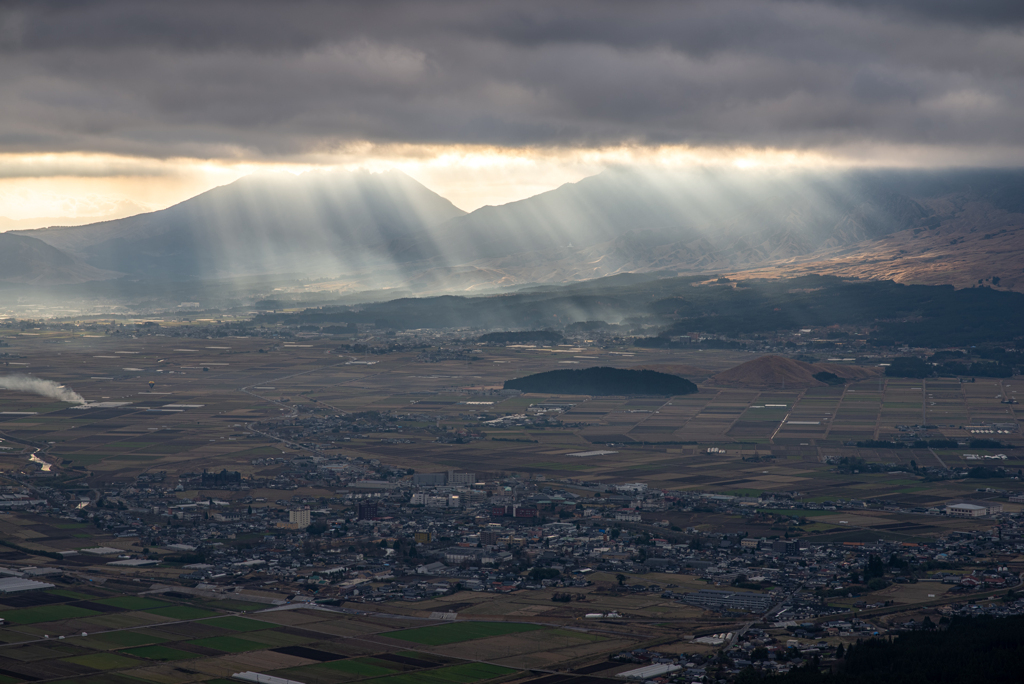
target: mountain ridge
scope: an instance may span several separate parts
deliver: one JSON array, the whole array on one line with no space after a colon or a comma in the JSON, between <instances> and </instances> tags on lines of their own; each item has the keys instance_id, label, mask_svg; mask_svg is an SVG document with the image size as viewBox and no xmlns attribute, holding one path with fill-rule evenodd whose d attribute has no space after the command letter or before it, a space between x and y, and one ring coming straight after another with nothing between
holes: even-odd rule
<instances>
[{"instance_id":1,"label":"mountain ridge","mask_svg":"<svg viewBox=\"0 0 1024 684\"><path fill-rule=\"evenodd\" d=\"M103 271L143 277L211 278L297 272L334 278L354 289L407 287L418 293L464 292L584 280L623 273L667 272L765 278L813 273L970 287L979 283L1024 290L1024 272L1012 265L1024 257L1024 171L860 171L829 174L713 171L661 172L613 169L523 200L466 213L402 173L322 172L249 176L158 212L81 226L11 232L40 239Z\"/></svg>"},{"instance_id":2,"label":"mountain ridge","mask_svg":"<svg viewBox=\"0 0 1024 684\"><path fill-rule=\"evenodd\" d=\"M95 267L148 276L153 274L201 277L282 272L330 268L372 267L376 261L392 261L392 254L408 242L421 239L424 228L465 213L398 170L379 174L364 172L313 172L296 177L289 174L259 174L224 185L163 210L95 224L31 231L31 235L78 256Z\"/></svg>"},{"instance_id":3,"label":"mountain ridge","mask_svg":"<svg viewBox=\"0 0 1024 684\"><path fill-rule=\"evenodd\" d=\"M111 280L121 275L100 269L84 263L79 259L36 238L10 233L0 233L0 278L3 282L32 285L41 284L75 284L92 281Z\"/></svg>"}]
</instances>

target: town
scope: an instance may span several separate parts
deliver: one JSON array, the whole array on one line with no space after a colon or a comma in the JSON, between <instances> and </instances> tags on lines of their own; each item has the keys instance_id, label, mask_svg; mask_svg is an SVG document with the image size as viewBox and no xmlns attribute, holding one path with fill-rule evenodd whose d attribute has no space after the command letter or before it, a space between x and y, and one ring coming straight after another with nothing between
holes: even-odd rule
<instances>
[{"instance_id":1,"label":"town","mask_svg":"<svg viewBox=\"0 0 1024 684\"><path fill-rule=\"evenodd\" d=\"M575 677L583 684L625 679L696 682L785 674L811 664L837 662L860 640L944 629L962 617L1023 615L1024 499L1013 377L903 376L902 358L925 358L940 371L950 354L936 350L868 349L863 339L837 338L823 361L805 354L829 333L812 329L745 346L701 334L650 348L640 339L586 330L571 338L543 332L474 334L464 330L402 332L381 337L352 325L342 336L295 328L183 322L175 325L9 324L4 357L12 372L58 378L86 398L78 405L13 389L0 394L0 638L0 670L35 677L5 653L64 638L53 678L89 674L91 667L156 682L253 674L309 684L329 672L397 677L392 668L484 668L473 679ZM504 387L502 380L560 368L591 364L681 372L700 383L696 392L674 396L535 393Z\"/></svg>"}]
</instances>

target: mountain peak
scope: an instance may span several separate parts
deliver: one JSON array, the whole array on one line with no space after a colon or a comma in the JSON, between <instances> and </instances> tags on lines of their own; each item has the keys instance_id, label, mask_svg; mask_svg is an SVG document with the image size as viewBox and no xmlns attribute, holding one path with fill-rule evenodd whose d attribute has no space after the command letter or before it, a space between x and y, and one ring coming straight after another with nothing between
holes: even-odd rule
<instances>
[{"instance_id":1,"label":"mountain peak","mask_svg":"<svg viewBox=\"0 0 1024 684\"><path fill-rule=\"evenodd\" d=\"M166 209L114 221L66 229L48 229L36 235L53 246L70 251L98 268L165 277L220 277L225 275L291 272L333 275L395 262L433 226L465 214L462 210L400 171L380 173L338 170L299 174L276 172L254 174L213 189Z\"/></svg>"}]
</instances>

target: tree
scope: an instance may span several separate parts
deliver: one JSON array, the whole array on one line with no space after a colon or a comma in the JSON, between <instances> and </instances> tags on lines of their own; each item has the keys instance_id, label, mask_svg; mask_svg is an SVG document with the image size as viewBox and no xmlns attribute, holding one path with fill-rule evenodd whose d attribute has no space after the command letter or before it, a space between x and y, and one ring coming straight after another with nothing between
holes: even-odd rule
<instances>
[{"instance_id":1,"label":"tree","mask_svg":"<svg viewBox=\"0 0 1024 684\"><path fill-rule=\"evenodd\" d=\"M838 659L843 659L845 655L845 651L844 644L840 643L836 651L835 657Z\"/></svg>"},{"instance_id":2,"label":"tree","mask_svg":"<svg viewBox=\"0 0 1024 684\"><path fill-rule=\"evenodd\" d=\"M547 568L533 567L528 574L528 576L531 580L538 581L546 579L556 579L562 574L557 570L553 568Z\"/></svg>"},{"instance_id":3,"label":"tree","mask_svg":"<svg viewBox=\"0 0 1024 684\"><path fill-rule=\"evenodd\" d=\"M616 578L619 586L624 586L626 581L628 579L626 575L620 573L616 575Z\"/></svg>"},{"instance_id":4,"label":"tree","mask_svg":"<svg viewBox=\"0 0 1024 684\"><path fill-rule=\"evenodd\" d=\"M884 576L885 572L885 567L880 557L876 555L871 555L864 573L865 579L880 577Z\"/></svg>"},{"instance_id":5,"label":"tree","mask_svg":"<svg viewBox=\"0 0 1024 684\"><path fill-rule=\"evenodd\" d=\"M933 368L918 357L898 357L893 359L888 367L886 368L885 375L889 377L922 378L930 377L933 373Z\"/></svg>"},{"instance_id":6,"label":"tree","mask_svg":"<svg viewBox=\"0 0 1024 684\"><path fill-rule=\"evenodd\" d=\"M867 582L867 586L870 591L877 591L885 588L890 585L884 578L880 577L874 577Z\"/></svg>"},{"instance_id":7,"label":"tree","mask_svg":"<svg viewBox=\"0 0 1024 684\"><path fill-rule=\"evenodd\" d=\"M746 666L737 676L735 680L735 684L759 684L765 680L764 674L750 666Z\"/></svg>"}]
</instances>

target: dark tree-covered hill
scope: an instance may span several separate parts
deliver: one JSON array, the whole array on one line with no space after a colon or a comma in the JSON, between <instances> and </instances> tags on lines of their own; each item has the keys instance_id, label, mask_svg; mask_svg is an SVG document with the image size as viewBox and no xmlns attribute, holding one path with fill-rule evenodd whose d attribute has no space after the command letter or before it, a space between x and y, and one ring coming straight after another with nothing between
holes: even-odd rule
<instances>
[{"instance_id":1,"label":"dark tree-covered hill","mask_svg":"<svg viewBox=\"0 0 1024 684\"><path fill-rule=\"evenodd\" d=\"M651 395L670 396L690 394L698 391L697 385L688 380L674 375L647 370L634 370L603 367L594 367L585 369L569 369L544 372L504 382L504 389L516 389L529 393L547 393L589 395Z\"/></svg>"},{"instance_id":2,"label":"dark tree-covered hill","mask_svg":"<svg viewBox=\"0 0 1024 684\"><path fill-rule=\"evenodd\" d=\"M552 344L557 344L563 342L564 338L562 334L554 331L546 330L533 330L531 331L507 331L487 333L479 337L477 341L483 343L506 344L518 344L538 342L544 342Z\"/></svg>"},{"instance_id":3,"label":"dark tree-covered hill","mask_svg":"<svg viewBox=\"0 0 1024 684\"><path fill-rule=\"evenodd\" d=\"M884 639L873 639L851 646L837 672L825 674L813 666L799 668L786 675L763 679L766 684L1003 684L1022 682L1021 664L1024 660L1024 616L1002 617L955 618L947 630L914 632L901 635L892 642ZM740 676L747 682L759 681L752 671Z\"/></svg>"}]
</instances>

